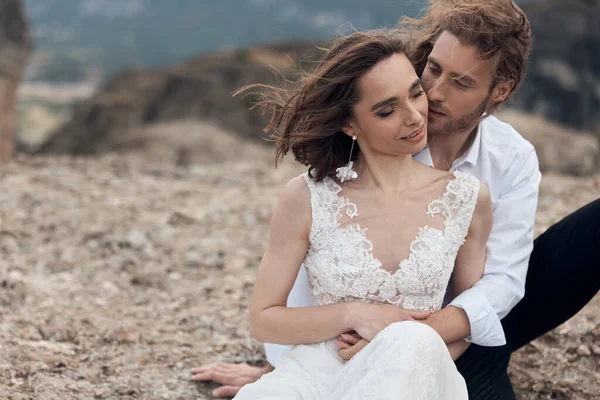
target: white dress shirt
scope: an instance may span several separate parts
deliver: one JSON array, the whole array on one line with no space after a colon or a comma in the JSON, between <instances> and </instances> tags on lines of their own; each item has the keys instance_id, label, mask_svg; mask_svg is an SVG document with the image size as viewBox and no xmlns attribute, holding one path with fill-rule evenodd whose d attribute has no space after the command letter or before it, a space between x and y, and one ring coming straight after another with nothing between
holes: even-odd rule
<instances>
[{"instance_id":1,"label":"white dress shirt","mask_svg":"<svg viewBox=\"0 0 600 400\"><path fill-rule=\"evenodd\" d=\"M493 226L487 245L486 262L482 279L448 304L464 309L469 319L472 335L465 339L481 346L499 346L507 343L500 320L523 298L529 259L533 246L535 218L541 174L539 170L538 160L534 147L511 126L491 116L480 123L476 137L468 151L454 162L451 169L472 174L486 184L490 191L493 207ZM311 306L310 290L304 266L302 266L288 298L288 307ZM267 359L274 367L282 355L293 347L265 343ZM413 157L428 166L434 165L428 148Z\"/></svg>"}]
</instances>

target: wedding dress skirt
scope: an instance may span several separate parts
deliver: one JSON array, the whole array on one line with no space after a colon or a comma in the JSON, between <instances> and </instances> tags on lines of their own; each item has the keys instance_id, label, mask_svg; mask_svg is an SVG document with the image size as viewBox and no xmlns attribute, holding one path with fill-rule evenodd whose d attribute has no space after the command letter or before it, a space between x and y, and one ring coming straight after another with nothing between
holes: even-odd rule
<instances>
[{"instance_id":1,"label":"wedding dress skirt","mask_svg":"<svg viewBox=\"0 0 600 400\"><path fill-rule=\"evenodd\" d=\"M465 381L457 370L445 344L440 336L431 327L418 322L406 321L392 324L379 333L373 340L349 361L345 364L338 354L338 348L333 340L311 345L297 345L283 357L274 371L265 375L255 383L242 387L235 400L388 400L461 400L468 399Z\"/></svg>"}]
</instances>

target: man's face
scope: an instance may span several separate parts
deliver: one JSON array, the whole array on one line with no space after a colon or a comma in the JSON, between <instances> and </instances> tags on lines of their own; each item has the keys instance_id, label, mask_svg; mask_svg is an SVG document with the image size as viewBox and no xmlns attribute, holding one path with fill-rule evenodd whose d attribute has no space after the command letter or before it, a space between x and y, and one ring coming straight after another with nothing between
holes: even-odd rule
<instances>
[{"instance_id":1,"label":"man's face","mask_svg":"<svg viewBox=\"0 0 600 400\"><path fill-rule=\"evenodd\" d=\"M492 62L480 60L478 51L475 46L461 44L458 38L447 31L443 31L440 35L431 52L422 75L423 86L429 101L429 111L428 118L430 136L453 134L471 131L477 124L490 103L490 89L492 81Z\"/></svg>"}]
</instances>

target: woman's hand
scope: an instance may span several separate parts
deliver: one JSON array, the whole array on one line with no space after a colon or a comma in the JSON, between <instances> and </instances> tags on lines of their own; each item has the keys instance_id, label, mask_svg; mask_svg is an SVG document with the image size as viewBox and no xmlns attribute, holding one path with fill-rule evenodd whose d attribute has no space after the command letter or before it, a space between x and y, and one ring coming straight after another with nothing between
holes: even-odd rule
<instances>
[{"instance_id":1,"label":"woman's hand","mask_svg":"<svg viewBox=\"0 0 600 400\"><path fill-rule=\"evenodd\" d=\"M370 343L370 342L364 339L355 333L345 333L338 336L336 344L339 348L338 353L342 360L346 363L360 351ZM470 347L470 343L462 339L447 345L448 349L452 359L455 361Z\"/></svg>"},{"instance_id":2,"label":"woman's hand","mask_svg":"<svg viewBox=\"0 0 600 400\"><path fill-rule=\"evenodd\" d=\"M406 310L390 304L369 304L358 302L353 305L353 327L357 334L362 338L370 342L382 330L391 324L396 322L420 320L426 319L432 312L414 311Z\"/></svg>"},{"instance_id":3,"label":"woman's hand","mask_svg":"<svg viewBox=\"0 0 600 400\"><path fill-rule=\"evenodd\" d=\"M338 351L339 356L343 359L344 363L348 361L353 357L368 344L371 343L370 342L362 338L356 333L347 333L339 336L336 343L340 348Z\"/></svg>"}]
</instances>

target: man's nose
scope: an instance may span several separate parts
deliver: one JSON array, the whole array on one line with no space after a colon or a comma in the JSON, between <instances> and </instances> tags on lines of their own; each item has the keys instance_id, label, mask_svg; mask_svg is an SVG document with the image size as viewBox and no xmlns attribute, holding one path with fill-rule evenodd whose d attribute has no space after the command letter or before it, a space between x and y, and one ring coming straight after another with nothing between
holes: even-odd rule
<instances>
[{"instance_id":1,"label":"man's nose","mask_svg":"<svg viewBox=\"0 0 600 400\"><path fill-rule=\"evenodd\" d=\"M431 86L427 92L427 97L430 103L437 102L441 102L445 101L445 95L443 91L442 83L440 79L434 81L432 86Z\"/></svg>"}]
</instances>

